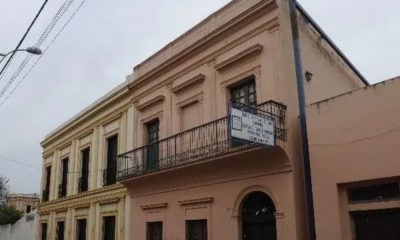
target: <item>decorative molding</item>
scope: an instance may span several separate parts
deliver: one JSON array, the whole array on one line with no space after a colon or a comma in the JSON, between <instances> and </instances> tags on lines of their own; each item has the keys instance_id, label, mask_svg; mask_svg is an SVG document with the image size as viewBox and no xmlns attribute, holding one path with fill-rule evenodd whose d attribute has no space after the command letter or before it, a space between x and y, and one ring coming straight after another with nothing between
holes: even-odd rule
<instances>
[{"instance_id":1,"label":"decorative molding","mask_svg":"<svg viewBox=\"0 0 400 240\"><path fill-rule=\"evenodd\" d=\"M269 20L270 23L267 29L268 29L269 32L272 33L278 30L279 30L280 25L279 21L279 17L277 17L273 18L270 22Z\"/></svg>"},{"instance_id":2,"label":"decorative molding","mask_svg":"<svg viewBox=\"0 0 400 240\"><path fill-rule=\"evenodd\" d=\"M206 198L202 198L186 200L178 201L178 203L182 206L192 205L197 204L206 204L206 203L208 204L213 202L214 200L214 198L212 197L204 197Z\"/></svg>"},{"instance_id":3,"label":"decorative molding","mask_svg":"<svg viewBox=\"0 0 400 240\"><path fill-rule=\"evenodd\" d=\"M49 212L59 211L63 211L69 208L84 208L89 207L93 204L98 203L117 202L119 198L124 198L128 193L126 189L119 184L113 185L85 192L72 195L65 198L53 200L46 202L39 203L38 208L38 214L45 214Z\"/></svg>"},{"instance_id":4,"label":"decorative molding","mask_svg":"<svg viewBox=\"0 0 400 240\"><path fill-rule=\"evenodd\" d=\"M172 87L171 90L175 95L183 90L193 86L201 83L204 82L205 78L205 75L203 74L199 74L184 82Z\"/></svg>"},{"instance_id":5,"label":"decorative molding","mask_svg":"<svg viewBox=\"0 0 400 240\"><path fill-rule=\"evenodd\" d=\"M167 189L158 190L154 190L146 192L136 193L130 193L130 196L135 198L136 197L141 197L170 192L188 189L205 186L208 186L218 184L235 181L254 178L262 176L269 175L284 173L291 172L292 170L291 166L285 166L282 168L270 170L264 170L259 172L255 172L248 174L237 176L231 176L220 178L222 179L208 181L200 183L193 184L189 184L184 186L165 188ZM211 158L213 159L209 161L212 161L216 159L217 158ZM221 157L216 157L219 158Z\"/></svg>"},{"instance_id":6,"label":"decorative molding","mask_svg":"<svg viewBox=\"0 0 400 240\"><path fill-rule=\"evenodd\" d=\"M267 31L270 25L270 21L269 21L245 33L241 36L229 43L223 47L213 52L201 59L188 66L182 70L165 79L161 81L157 85L138 94L133 97L132 100L134 102L141 98L148 95L153 92L167 85L172 81L187 74L197 68L205 64L211 64L211 66L215 65L215 57L227 52L232 49L263 32ZM143 84L136 83L139 79L132 83L131 83L130 87L132 91L136 90L136 89Z\"/></svg>"},{"instance_id":7,"label":"decorative molding","mask_svg":"<svg viewBox=\"0 0 400 240\"><path fill-rule=\"evenodd\" d=\"M260 54L263 49L263 46L260 44L256 44L252 46L227 59L215 65L215 69L218 71L222 71L237 62L246 58L252 57Z\"/></svg>"},{"instance_id":8,"label":"decorative molding","mask_svg":"<svg viewBox=\"0 0 400 240\"><path fill-rule=\"evenodd\" d=\"M160 111L156 113L146 117L140 120L141 123L143 124L151 121L158 118L161 122L161 120L163 116L163 111Z\"/></svg>"},{"instance_id":9,"label":"decorative molding","mask_svg":"<svg viewBox=\"0 0 400 240\"><path fill-rule=\"evenodd\" d=\"M195 95L189 98L175 104L177 105L179 109L181 109L189 105L196 103L202 103L203 99L203 92L200 93Z\"/></svg>"},{"instance_id":10,"label":"decorative molding","mask_svg":"<svg viewBox=\"0 0 400 240\"><path fill-rule=\"evenodd\" d=\"M104 127L105 126L121 118L123 113L122 111L120 112L118 112L118 114L111 116L107 118L100 122L100 125Z\"/></svg>"},{"instance_id":11,"label":"decorative molding","mask_svg":"<svg viewBox=\"0 0 400 240\"><path fill-rule=\"evenodd\" d=\"M159 95L143 103L140 103L136 105L136 107L138 111L142 111L147 108L151 106L159 103L164 101L165 99L165 97L163 95Z\"/></svg>"},{"instance_id":12,"label":"decorative molding","mask_svg":"<svg viewBox=\"0 0 400 240\"><path fill-rule=\"evenodd\" d=\"M165 203L153 204L139 206L144 210L148 210L155 209L164 208L168 207L168 203L167 202L163 202Z\"/></svg>"},{"instance_id":13,"label":"decorative molding","mask_svg":"<svg viewBox=\"0 0 400 240\"><path fill-rule=\"evenodd\" d=\"M225 23L219 26L214 30L204 36L194 43L189 45L177 53L167 57L167 52L173 52L173 47L176 42L176 40L169 44L135 67L134 71L137 77L129 87L130 88L134 87L143 83L143 82L157 73L164 70L169 66L185 56L195 52L194 50L213 41L230 30L246 25L262 16L269 13L278 8L278 4L276 0L272 0L268 1L261 1L248 8L240 14L234 17ZM182 35L179 39L184 37L186 35ZM154 66L151 67L147 66L153 64ZM194 28L198 28L201 26L199 25ZM208 18L213 18L213 15ZM161 63L156 63L158 61Z\"/></svg>"},{"instance_id":14,"label":"decorative molding","mask_svg":"<svg viewBox=\"0 0 400 240\"><path fill-rule=\"evenodd\" d=\"M235 84L239 82L252 76L252 74L255 78L256 82L256 86L257 86L257 82L259 79L261 75L261 67L262 66L258 65L249 70L241 73L222 81L220 84L221 90L221 92L225 93L226 92L225 89L226 88Z\"/></svg>"}]
</instances>

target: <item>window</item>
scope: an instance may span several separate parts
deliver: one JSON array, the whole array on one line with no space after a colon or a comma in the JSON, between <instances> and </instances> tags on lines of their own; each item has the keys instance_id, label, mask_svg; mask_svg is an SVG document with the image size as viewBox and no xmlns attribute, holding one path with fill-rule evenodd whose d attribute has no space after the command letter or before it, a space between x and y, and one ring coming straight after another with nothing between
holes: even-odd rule
<instances>
[{"instance_id":1,"label":"window","mask_svg":"<svg viewBox=\"0 0 400 240\"><path fill-rule=\"evenodd\" d=\"M64 221L59 221L58 223L57 221L56 234L56 240L64 240Z\"/></svg>"},{"instance_id":2,"label":"window","mask_svg":"<svg viewBox=\"0 0 400 240\"><path fill-rule=\"evenodd\" d=\"M59 186L59 193L58 193L60 198L65 197L67 194L67 190L68 172L68 164L69 160L70 159L66 158L61 161L61 182Z\"/></svg>"},{"instance_id":3,"label":"window","mask_svg":"<svg viewBox=\"0 0 400 240\"><path fill-rule=\"evenodd\" d=\"M79 240L86 240L86 234L87 220L85 219L79 219L78 221L77 219L76 232L76 239Z\"/></svg>"},{"instance_id":4,"label":"window","mask_svg":"<svg viewBox=\"0 0 400 240\"><path fill-rule=\"evenodd\" d=\"M162 227L163 223L161 222L148 222L147 225L147 240L162 240Z\"/></svg>"},{"instance_id":5,"label":"window","mask_svg":"<svg viewBox=\"0 0 400 240\"><path fill-rule=\"evenodd\" d=\"M26 208L26 213L30 213L31 211L32 206L31 205L27 205Z\"/></svg>"},{"instance_id":6,"label":"window","mask_svg":"<svg viewBox=\"0 0 400 240\"><path fill-rule=\"evenodd\" d=\"M42 196L42 201L45 202L49 200L50 185L51 171L51 166L48 166L47 168L46 166L45 175L46 173L45 177L46 181L45 179L45 185Z\"/></svg>"},{"instance_id":7,"label":"window","mask_svg":"<svg viewBox=\"0 0 400 240\"><path fill-rule=\"evenodd\" d=\"M159 138L159 120L157 119L147 124L146 128L147 130L147 143L148 145L147 150L147 154L145 166L146 166L146 170L150 171L158 169L159 163L158 165L159 152L159 148L158 144Z\"/></svg>"},{"instance_id":8,"label":"window","mask_svg":"<svg viewBox=\"0 0 400 240\"><path fill-rule=\"evenodd\" d=\"M103 217L103 240L115 240L115 216L106 216L108 217Z\"/></svg>"},{"instance_id":9,"label":"window","mask_svg":"<svg viewBox=\"0 0 400 240\"><path fill-rule=\"evenodd\" d=\"M90 152L90 148L87 148L81 151L81 177L79 178L78 185L78 192L83 192L88 190L88 186L89 170L89 164Z\"/></svg>"},{"instance_id":10,"label":"window","mask_svg":"<svg viewBox=\"0 0 400 240\"><path fill-rule=\"evenodd\" d=\"M235 102L253 106L257 106L256 95L255 81L256 80L252 79L245 82L235 86L231 88L231 102L235 104Z\"/></svg>"},{"instance_id":11,"label":"window","mask_svg":"<svg viewBox=\"0 0 400 240\"><path fill-rule=\"evenodd\" d=\"M107 167L105 171L105 175L104 178L105 182L104 183L105 186L111 185L116 183L117 162L118 148L118 135L115 135L107 139Z\"/></svg>"},{"instance_id":12,"label":"window","mask_svg":"<svg viewBox=\"0 0 400 240\"><path fill-rule=\"evenodd\" d=\"M393 183L389 183L374 185L360 187L350 188L348 191L348 195L349 201L355 203L353 202L380 201L385 201L395 199L400 199L400 189L398 181Z\"/></svg>"},{"instance_id":13,"label":"window","mask_svg":"<svg viewBox=\"0 0 400 240\"><path fill-rule=\"evenodd\" d=\"M47 223L42 223L41 226L41 240L47 240Z\"/></svg>"},{"instance_id":14,"label":"window","mask_svg":"<svg viewBox=\"0 0 400 240\"><path fill-rule=\"evenodd\" d=\"M187 220L186 223L186 240L207 240L207 220Z\"/></svg>"}]
</instances>

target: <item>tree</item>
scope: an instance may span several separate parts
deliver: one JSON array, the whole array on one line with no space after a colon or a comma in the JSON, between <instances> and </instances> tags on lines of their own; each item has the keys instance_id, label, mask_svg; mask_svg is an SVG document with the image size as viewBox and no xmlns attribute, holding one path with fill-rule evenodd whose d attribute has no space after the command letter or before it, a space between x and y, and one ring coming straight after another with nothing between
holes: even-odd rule
<instances>
[{"instance_id":1,"label":"tree","mask_svg":"<svg viewBox=\"0 0 400 240\"><path fill-rule=\"evenodd\" d=\"M0 225L13 224L17 221L22 217L22 212L18 211L14 206L7 206L7 201L9 193L8 180L8 179L2 176L0 176Z\"/></svg>"},{"instance_id":2,"label":"tree","mask_svg":"<svg viewBox=\"0 0 400 240\"><path fill-rule=\"evenodd\" d=\"M13 224L19 220L22 216L22 212L18 211L14 206L7 206L5 205L0 207L0 225Z\"/></svg>"},{"instance_id":3,"label":"tree","mask_svg":"<svg viewBox=\"0 0 400 240\"><path fill-rule=\"evenodd\" d=\"M9 193L8 182L9 181L6 177L0 176L0 207L6 205Z\"/></svg>"}]
</instances>

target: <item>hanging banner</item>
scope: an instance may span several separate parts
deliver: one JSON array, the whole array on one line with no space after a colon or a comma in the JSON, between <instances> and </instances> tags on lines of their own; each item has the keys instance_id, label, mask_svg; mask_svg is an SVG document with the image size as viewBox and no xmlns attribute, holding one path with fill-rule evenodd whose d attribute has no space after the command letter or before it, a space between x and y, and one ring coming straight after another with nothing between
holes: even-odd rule
<instances>
[{"instance_id":1,"label":"hanging banner","mask_svg":"<svg viewBox=\"0 0 400 240\"><path fill-rule=\"evenodd\" d=\"M230 125L231 137L238 139L256 143L269 146L275 146L274 123L274 117L262 114L258 115L234 108L231 108L231 123Z\"/></svg>"}]
</instances>

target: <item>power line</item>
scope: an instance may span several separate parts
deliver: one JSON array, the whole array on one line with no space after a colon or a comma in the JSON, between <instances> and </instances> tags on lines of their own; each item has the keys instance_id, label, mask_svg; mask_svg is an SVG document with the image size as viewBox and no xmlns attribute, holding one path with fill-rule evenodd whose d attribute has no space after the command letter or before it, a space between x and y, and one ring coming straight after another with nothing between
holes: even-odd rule
<instances>
[{"instance_id":1,"label":"power line","mask_svg":"<svg viewBox=\"0 0 400 240\"><path fill-rule=\"evenodd\" d=\"M38 170L40 170L40 168L35 166L24 163L10 158L3 155L0 155L0 159L11 162L13 162L22 166L28 167L31 168Z\"/></svg>"},{"instance_id":2,"label":"power line","mask_svg":"<svg viewBox=\"0 0 400 240\"><path fill-rule=\"evenodd\" d=\"M0 107L4 104L19 86L22 82L30 73L36 65L41 59L59 36L62 32L75 16L84 4L86 1L87 0L83 0L78 7L66 22L51 41L48 46L44 49L42 54L37 59L24 75L17 83L11 91L5 98L4 100L0 102Z\"/></svg>"},{"instance_id":3,"label":"power line","mask_svg":"<svg viewBox=\"0 0 400 240\"><path fill-rule=\"evenodd\" d=\"M75 0L66 0L61 6L53 17L53 18L42 33L35 45L35 47L40 48L40 47L47 38L56 25L57 23L70 7L74 1ZM0 99L12 84L19 76L20 74L29 62L31 60L32 56L31 54L27 54L25 58L21 63L17 69L13 74L7 83L2 89L0 92Z\"/></svg>"},{"instance_id":4,"label":"power line","mask_svg":"<svg viewBox=\"0 0 400 240\"><path fill-rule=\"evenodd\" d=\"M32 27L35 23L41 13L46 5L48 1L49 0L45 0L38 12L31 23L23 36L16 47L14 51L9 58L6 63L3 67L1 71L0 72L0 76L2 75L8 65L9 65L15 54L17 49L19 49L19 48L22 44ZM1 81L1 77L0 79Z\"/></svg>"}]
</instances>

